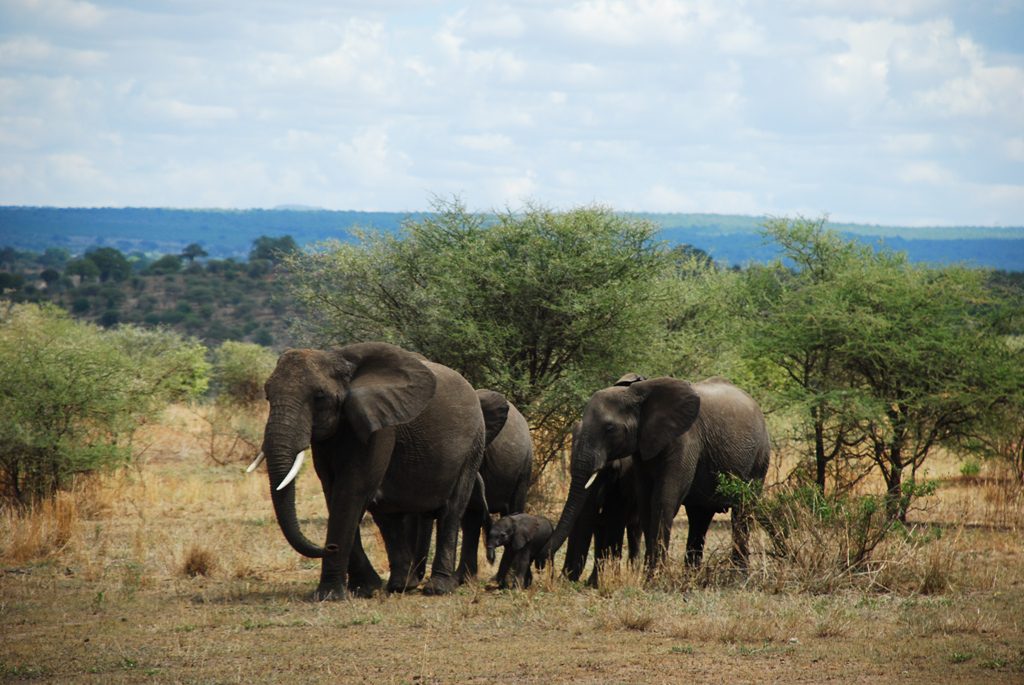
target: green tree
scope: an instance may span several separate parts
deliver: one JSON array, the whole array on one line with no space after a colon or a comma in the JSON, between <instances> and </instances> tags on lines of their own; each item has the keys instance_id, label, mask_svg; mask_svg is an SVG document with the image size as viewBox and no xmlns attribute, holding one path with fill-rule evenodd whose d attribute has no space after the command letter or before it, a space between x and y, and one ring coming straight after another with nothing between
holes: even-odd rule
<instances>
[{"instance_id":1,"label":"green tree","mask_svg":"<svg viewBox=\"0 0 1024 685\"><path fill-rule=\"evenodd\" d=\"M190 265L193 263L196 258L204 257L208 256L208 252L204 250L202 246L197 243L191 243L184 248L180 256L188 261Z\"/></svg>"},{"instance_id":2,"label":"green tree","mask_svg":"<svg viewBox=\"0 0 1024 685\"><path fill-rule=\"evenodd\" d=\"M4 271L0 271L0 293L6 290L20 290L23 286L25 282L25 277L21 274L17 274Z\"/></svg>"},{"instance_id":3,"label":"green tree","mask_svg":"<svg viewBox=\"0 0 1024 685\"><path fill-rule=\"evenodd\" d=\"M53 247L49 247L39 257L37 261L41 266L53 268L59 270L63 269L72 256L66 248Z\"/></svg>"},{"instance_id":4,"label":"green tree","mask_svg":"<svg viewBox=\"0 0 1024 685\"><path fill-rule=\"evenodd\" d=\"M289 256L299 252L298 245L290 234L275 238L267 236L261 236L254 240L249 255L249 261L264 260L276 264Z\"/></svg>"},{"instance_id":5,"label":"green tree","mask_svg":"<svg viewBox=\"0 0 1024 685\"><path fill-rule=\"evenodd\" d=\"M82 283L97 279L100 277L100 269L92 259L87 257L70 260L65 268L65 274L68 276L79 276Z\"/></svg>"},{"instance_id":6,"label":"green tree","mask_svg":"<svg viewBox=\"0 0 1024 685\"><path fill-rule=\"evenodd\" d=\"M777 267L754 289L764 294L758 304L761 321L750 326L749 349L758 350L783 402L800 408L815 443L815 460L868 457L885 482L889 516L904 520L909 502L920 490L920 468L938 445L955 445L969 438L992 407L1006 400L1006 367L989 362L1004 345L989 314L994 295L985 285L986 272L958 267L936 268L910 264L903 254L857 247L824 230L820 222L778 220L769 224L769 232L779 243L792 268Z\"/></svg>"},{"instance_id":7,"label":"green tree","mask_svg":"<svg viewBox=\"0 0 1024 685\"><path fill-rule=\"evenodd\" d=\"M125 327L107 332L93 325L74 321L64 312L51 305L0 305L0 414L5 418L0 424L0 494L24 505L52 495L56 490L69 484L75 475L121 464L131 457L129 439L137 425L172 400L192 396L206 389L206 364L202 345L168 332Z\"/></svg>"},{"instance_id":8,"label":"green tree","mask_svg":"<svg viewBox=\"0 0 1024 685\"><path fill-rule=\"evenodd\" d=\"M461 371L474 386L501 391L524 412L546 447L542 447L538 472L548 461L590 394L628 370L656 371L665 367L667 328L679 284L672 255L653 238L657 228L644 220L623 217L604 207L585 207L559 213L536 205L492 216L468 212L460 202L437 202L434 213L420 221L408 221L399 235L362 233L360 243L327 243L317 252L296 254L286 261L293 294L307 314L297 319L313 344L339 344L372 339L394 342Z\"/></svg>"},{"instance_id":9,"label":"green tree","mask_svg":"<svg viewBox=\"0 0 1024 685\"><path fill-rule=\"evenodd\" d=\"M132 272L131 264L122 252L112 247L92 248L86 252L85 257L92 261L99 269L99 277L102 282L111 280L119 282L128 278Z\"/></svg>"},{"instance_id":10,"label":"green tree","mask_svg":"<svg viewBox=\"0 0 1024 685\"><path fill-rule=\"evenodd\" d=\"M825 229L826 217L815 219L771 219L765 223L764 234L783 248L783 258L767 268L754 266L745 272L745 284L752 298L748 330L737 338L744 343L746 357L751 360L758 385L767 390L774 403L789 407L802 415L795 423L803 442L811 447L815 484L824 493L827 471L831 466L833 485L841 491L851 486L863 475L864 436L857 428L856 416L851 411L851 386L855 381L843 367L839 354L848 311L836 281L846 269L873 259L872 248L842 238L836 233Z\"/></svg>"},{"instance_id":11,"label":"green tree","mask_svg":"<svg viewBox=\"0 0 1024 685\"><path fill-rule=\"evenodd\" d=\"M182 258L178 255L172 255L168 254L161 257L150 264L145 271L148 273L157 275L174 274L180 272L182 264Z\"/></svg>"}]
</instances>

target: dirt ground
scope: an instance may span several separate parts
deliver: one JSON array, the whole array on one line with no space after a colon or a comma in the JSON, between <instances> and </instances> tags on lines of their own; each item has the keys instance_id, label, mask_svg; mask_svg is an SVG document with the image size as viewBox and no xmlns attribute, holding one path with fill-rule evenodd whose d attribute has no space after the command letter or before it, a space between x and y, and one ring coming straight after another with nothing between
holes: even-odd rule
<instances>
[{"instance_id":1,"label":"dirt ground","mask_svg":"<svg viewBox=\"0 0 1024 685\"><path fill-rule=\"evenodd\" d=\"M188 427L180 425L163 437L146 464L63 497L54 508L24 518L7 513L0 523L0 678L5 682L117 683L124 682L213 683L311 682L378 683L633 683L721 682L742 683L1024 683L1024 542L1013 512L983 485L950 484L923 514L940 534L897 571L908 577L940 573L942 581L886 589L878 583L816 594L752 581L760 572L756 557L749 576L671 585L645 584L639 572L613 571L600 591L541 575L528 591L499 591L482 579L445 598L413 594L327 603L308 601L318 576L318 564L295 555L276 528L263 472L245 478L239 466L216 467L185 439L171 439ZM309 471L299 479L300 514L314 539L323 529L323 507L315 477ZM727 555L729 523L720 515L709 536L708 564ZM387 567L372 524L366 523L363 536L376 567ZM671 552L677 566L686 522L681 514Z\"/></svg>"}]
</instances>

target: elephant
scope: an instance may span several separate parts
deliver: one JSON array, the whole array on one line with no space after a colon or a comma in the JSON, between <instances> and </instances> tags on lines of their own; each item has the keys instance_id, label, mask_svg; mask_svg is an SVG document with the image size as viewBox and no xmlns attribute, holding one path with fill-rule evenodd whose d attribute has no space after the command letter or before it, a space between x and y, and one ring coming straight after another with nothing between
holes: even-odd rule
<instances>
[{"instance_id":1,"label":"elephant","mask_svg":"<svg viewBox=\"0 0 1024 685\"><path fill-rule=\"evenodd\" d=\"M322 559L320 579L313 597L318 600L345 598L350 590L361 595L371 594L383 583L364 554L358 525L365 512L370 511L382 534L390 565L389 591L404 591L416 586L415 555L408 530L410 513L437 520L436 552L430 577L423 589L424 594L445 594L456 590L455 566L458 530L483 458L485 427L479 400L472 386L457 372L396 346L378 342L364 342L325 350L295 349L284 351L264 388L271 407L261 447L266 459L276 519L287 541L303 556ZM301 454L311 445L315 470L321 482L328 510L326 542L321 548L303 534L296 517L294 479L301 465Z\"/></svg>"},{"instance_id":2,"label":"elephant","mask_svg":"<svg viewBox=\"0 0 1024 685\"><path fill-rule=\"evenodd\" d=\"M693 566L700 565L706 533L714 514L732 509L733 561L742 568L747 565L750 510L716 493L719 474L730 474L752 483L763 483L768 468L770 442L762 410L749 395L722 377L714 377L694 384L667 376L598 390L585 406L578 440L572 446L570 489L555 531L542 552L539 564L543 565L563 543L585 507L589 487L610 463L633 455L648 572L652 573L665 559L670 541L672 522L680 506L686 507L688 522L686 563Z\"/></svg>"},{"instance_id":3,"label":"elephant","mask_svg":"<svg viewBox=\"0 0 1024 685\"><path fill-rule=\"evenodd\" d=\"M642 533L637 494L638 483L632 456L611 462L602 470L588 491L587 497L582 509L570 531L567 542L562 574L570 580L579 581L585 567L592 538L594 545L594 563L586 584L592 587L598 587L601 564L610 558L622 558L624 534L627 542L628 557L631 562L639 557Z\"/></svg>"},{"instance_id":4,"label":"elephant","mask_svg":"<svg viewBox=\"0 0 1024 685\"><path fill-rule=\"evenodd\" d=\"M495 522L487 536L486 555L489 562L493 564L496 556L495 551L497 547L505 547L496 580L500 588L519 587L524 589L529 587L532 582L531 562L535 561L554 530L550 520L543 517L524 513L503 516Z\"/></svg>"},{"instance_id":5,"label":"elephant","mask_svg":"<svg viewBox=\"0 0 1024 685\"><path fill-rule=\"evenodd\" d=\"M460 583L476 576L478 552L481 531L487 536L491 525L490 513L504 516L524 512L531 475L533 452L531 435L527 421L518 410L499 393L489 390L477 390L489 436L496 426L498 432L487 444L480 470L483 496L472 498L462 520L462 540L461 557L457 573ZM504 422L498 425L498 418L505 416ZM508 409L502 414L503 407Z\"/></svg>"},{"instance_id":6,"label":"elephant","mask_svg":"<svg viewBox=\"0 0 1024 685\"><path fill-rule=\"evenodd\" d=\"M592 538L594 542L594 563L587 584L592 587L598 587L601 563L610 558L622 558L623 534L626 534L629 558L632 562L639 557L642 532L639 513L637 492L638 484L632 456L610 462L599 474L587 492L586 501L569 534L562 574L572 581L578 581L585 567ZM628 372L615 382L615 386L628 386L638 381L647 380L644 376ZM577 421L572 430L573 445L579 441L582 422Z\"/></svg>"}]
</instances>

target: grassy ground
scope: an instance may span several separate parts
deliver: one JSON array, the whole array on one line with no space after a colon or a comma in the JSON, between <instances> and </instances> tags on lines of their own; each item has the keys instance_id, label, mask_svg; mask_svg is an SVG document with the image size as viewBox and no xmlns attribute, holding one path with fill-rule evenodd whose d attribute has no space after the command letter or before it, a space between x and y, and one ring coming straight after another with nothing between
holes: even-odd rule
<instances>
[{"instance_id":1,"label":"grassy ground","mask_svg":"<svg viewBox=\"0 0 1024 685\"><path fill-rule=\"evenodd\" d=\"M729 526L724 516L712 526L706 569L690 575L678 569L686 517L673 537L673 569L649 585L630 569L610 571L601 590L590 590L547 575L526 592L498 591L482 580L440 599L414 594L321 604L307 601L318 577L318 564L298 557L285 543L273 519L265 475L243 476L240 466L216 467L204 454L194 423L180 416L152 433L147 464L82 488L28 517L0 517L0 679L12 682L190 682L552 683L769 682L948 682L1021 683L1024 679L1024 554L1019 503L997 483L950 481L918 516L933 532L923 546L891 545L880 553L883 561L870 579L847 578L822 593L793 570L783 574L766 555L756 555L749 575L740 577L725 570ZM314 539L323 531L323 510L315 476L305 472L299 480L300 513ZM382 572L387 566L374 527L363 528L371 557Z\"/></svg>"}]
</instances>

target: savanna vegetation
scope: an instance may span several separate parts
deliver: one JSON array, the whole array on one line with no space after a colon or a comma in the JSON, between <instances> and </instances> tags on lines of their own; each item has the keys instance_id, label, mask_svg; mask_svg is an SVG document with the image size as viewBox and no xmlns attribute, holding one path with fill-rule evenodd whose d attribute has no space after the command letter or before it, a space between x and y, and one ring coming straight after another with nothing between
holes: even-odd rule
<instances>
[{"instance_id":1,"label":"savanna vegetation","mask_svg":"<svg viewBox=\"0 0 1024 685\"><path fill-rule=\"evenodd\" d=\"M179 252L164 254L135 251L124 253L114 247L93 247L74 257L66 248L48 248L41 253L5 248L0 251L0 292L4 298L17 303L52 303L72 313L74 317L108 328L123 324L170 329L213 346L228 340L251 342L267 347L284 348L290 340L289 329L292 315L281 273L274 271L286 254L299 250L294 238L287 235L278 237L261 236L253 241L247 260L211 259L200 243L189 243Z\"/></svg>"},{"instance_id":2,"label":"savanna vegetation","mask_svg":"<svg viewBox=\"0 0 1024 685\"><path fill-rule=\"evenodd\" d=\"M251 261L280 261L270 275L295 318L288 335L313 346L380 338L459 369L474 385L504 392L530 420L537 447L530 510L554 517L565 497L566 432L591 393L629 371L696 379L720 373L751 392L767 412L774 443L772 468L763 493L726 479L720 489L753 505L760 523L746 572L731 567L727 526L713 523L704 564L696 571L683 568L681 532L674 534L669 566L652 579L626 564L606 569L598 591L561 580L557 563L526 592L497 592L482 579L447 597L391 596L324 605L307 601L317 563L295 556L275 525L264 478L244 478L241 467L258 450L265 410L261 388L277 356L263 345L227 340L208 349L185 331L97 324L35 301L4 305L0 321L0 491L4 498L0 528L0 674L8 680L223 682L231 681L456 682L657 682L695 679L874 682L930 681L1017 682L1024 671L1024 542L1024 302L1016 277L965 268L916 266L899 253L867 247L831 232L820 219L770 219L763 232L783 256L774 263L722 270L700 251L663 245L649 221L593 206L561 212L537 206L491 215L474 214L454 200L392 232L365 232L356 243L324 243L309 251L256 243ZM103 252L57 276L125 284L141 272ZM299 480L299 515L311 530L324 523L320 485L309 476ZM175 280L209 264L199 244L179 254ZM370 524L362 535L377 569L387 570L381 541Z\"/></svg>"}]
</instances>

